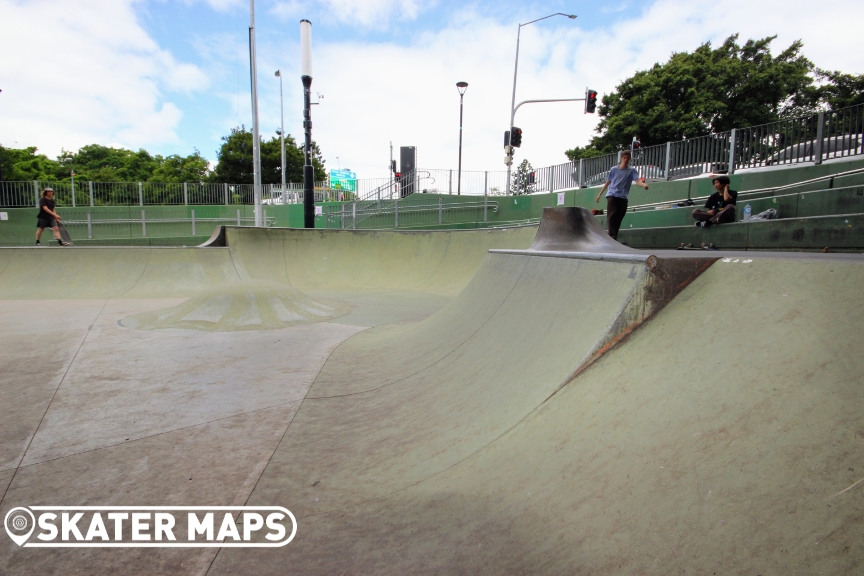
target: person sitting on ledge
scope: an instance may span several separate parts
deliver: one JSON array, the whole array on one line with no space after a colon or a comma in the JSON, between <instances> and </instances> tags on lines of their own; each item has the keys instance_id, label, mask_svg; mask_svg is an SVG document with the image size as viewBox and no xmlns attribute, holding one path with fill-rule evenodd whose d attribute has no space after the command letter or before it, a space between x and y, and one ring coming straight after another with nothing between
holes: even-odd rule
<instances>
[{"instance_id":1,"label":"person sitting on ledge","mask_svg":"<svg viewBox=\"0 0 864 576\"><path fill-rule=\"evenodd\" d=\"M724 175L713 176L713 185L716 191L710 195L705 205L706 210L695 209L692 214L697 221L696 226L705 226L730 222L734 222L736 218L736 204L738 192L730 189L730 180L728 176Z\"/></svg>"}]
</instances>

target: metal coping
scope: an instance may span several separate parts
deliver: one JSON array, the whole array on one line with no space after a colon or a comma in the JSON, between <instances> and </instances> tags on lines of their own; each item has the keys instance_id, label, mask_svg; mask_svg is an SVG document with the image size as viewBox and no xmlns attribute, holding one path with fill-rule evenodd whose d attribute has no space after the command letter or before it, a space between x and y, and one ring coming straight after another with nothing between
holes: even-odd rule
<instances>
[{"instance_id":1,"label":"metal coping","mask_svg":"<svg viewBox=\"0 0 864 576\"><path fill-rule=\"evenodd\" d=\"M490 249L489 253L558 258L582 259L600 261L623 262L636 262L648 264L650 268L657 264L657 257L650 254L636 254L601 252L548 251L532 250L496 249Z\"/></svg>"}]
</instances>

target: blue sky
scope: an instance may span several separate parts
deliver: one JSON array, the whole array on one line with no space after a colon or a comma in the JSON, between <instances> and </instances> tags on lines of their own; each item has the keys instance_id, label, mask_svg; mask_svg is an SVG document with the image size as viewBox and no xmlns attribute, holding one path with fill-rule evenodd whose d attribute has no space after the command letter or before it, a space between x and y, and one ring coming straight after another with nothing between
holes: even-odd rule
<instances>
[{"instance_id":1,"label":"blue sky","mask_svg":"<svg viewBox=\"0 0 864 576\"><path fill-rule=\"evenodd\" d=\"M744 38L778 34L777 51L799 37L805 41L804 53L822 67L862 73L853 14L858 2L835 0L821 3L818 11L805 1L686 0L610 3L584 2L424 2L417 0L259 0L256 4L261 132L269 137L279 125L279 83L273 72L279 67L284 73L286 132L302 136L298 43L300 18L313 21L314 91L325 96L313 110L314 134L330 167L352 168L365 178L385 175L390 145L417 145L422 168L454 168L457 162L459 97L454 82L466 81L463 167L467 170L503 170L501 140L508 120L517 24L555 12L576 13L577 21L556 17L523 29L517 99L582 97L586 84L605 93L635 71L667 59L672 51L691 50L704 41L720 41L736 31ZM234 126L251 124L247 40L249 0L27 0L0 0L0 131L0 145L13 146L35 145L49 155L91 143L140 148L163 154L187 154L196 149L213 161L221 138ZM598 118L582 114L581 104L561 103L524 106L515 119L526 135L517 160L528 158L537 167L565 161L563 150L588 142Z\"/></svg>"}]
</instances>

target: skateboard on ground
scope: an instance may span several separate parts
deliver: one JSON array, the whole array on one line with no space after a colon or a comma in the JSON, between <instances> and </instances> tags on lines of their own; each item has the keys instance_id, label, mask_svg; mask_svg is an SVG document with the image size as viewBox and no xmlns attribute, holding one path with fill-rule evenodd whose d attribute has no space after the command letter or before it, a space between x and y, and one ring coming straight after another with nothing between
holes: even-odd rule
<instances>
[{"instance_id":1,"label":"skateboard on ground","mask_svg":"<svg viewBox=\"0 0 864 576\"><path fill-rule=\"evenodd\" d=\"M73 243L71 237L68 232L68 231L62 223L63 222L57 222L58 229L62 240L70 245Z\"/></svg>"},{"instance_id":2,"label":"skateboard on ground","mask_svg":"<svg viewBox=\"0 0 864 576\"><path fill-rule=\"evenodd\" d=\"M703 243L698 247L691 244L687 244L681 243L675 250L708 250L715 251L719 249L712 244L707 244Z\"/></svg>"}]
</instances>

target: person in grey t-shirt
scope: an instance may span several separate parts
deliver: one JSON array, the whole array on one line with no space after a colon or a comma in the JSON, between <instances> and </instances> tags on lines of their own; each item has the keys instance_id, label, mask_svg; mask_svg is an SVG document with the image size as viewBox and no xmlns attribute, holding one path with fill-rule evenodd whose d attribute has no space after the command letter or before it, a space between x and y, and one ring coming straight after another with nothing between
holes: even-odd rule
<instances>
[{"instance_id":1,"label":"person in grey t-shirt","mask_svg":"<svg viewBox=\"0 0 864 576\"><path fill-rule=\"evenodd\" d=\"M621 155L619 165L611 169L606 181L594 201L599 203L602 195L608 188L607 199L607 221L608 233L612 238L617 240L617 236L628 206L628 197L631 185L634 182L646 190L649 188L644 179L640 180L637 170L629 167L632 154L628 151L623 151Z\"/></svg>"}]
</instances>

